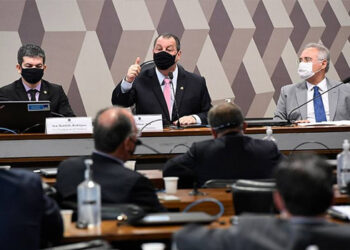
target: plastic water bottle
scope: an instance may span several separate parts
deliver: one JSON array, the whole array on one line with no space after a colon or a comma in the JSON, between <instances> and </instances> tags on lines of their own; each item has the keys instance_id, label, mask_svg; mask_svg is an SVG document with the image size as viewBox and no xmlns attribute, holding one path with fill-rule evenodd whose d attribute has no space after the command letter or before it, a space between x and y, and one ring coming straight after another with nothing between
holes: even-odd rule
<instances>
[{"instance_id":1,"label":"plastic water bottle","mask_svg":"<svg viewBox=\"0 0 350 250\"><path fill-rule=\"evenodd\" d=\"M267 140L272 141L276 143L277 142L275 138L273 136L273 132L271 127L269 126L267 126L266 129L266 135L263 139L263 140Z\"/></svg>"},{"instance_id":2,"label":"plastic water bottle","mask_svg":"<svg viewBox=\"0 0 350 250\"><path fill-rule=\"evenodd\" d=\"M343 143L343 151L337 155L337 182L339 190L342 192L346 191L346 188L347 184L350 180L350 157L349 146L350 148L349 142L346 138Z\"/></svg>"},{"instance_id":3,"label":"plastic water bottle","mask_svg":"<svg viewBox=\"0 0 350 250\"><path fill-rule=\"evenodd\" d=\"M84 162L86 167L85 174L85 180L77 187L78 205L78 223L85 225L89 228L99 227L101 223L101 190L100 185L92 180L92 172L91 167L92 163L93 163L91 159L86 159Z\"/></svg>"}]
</instances>

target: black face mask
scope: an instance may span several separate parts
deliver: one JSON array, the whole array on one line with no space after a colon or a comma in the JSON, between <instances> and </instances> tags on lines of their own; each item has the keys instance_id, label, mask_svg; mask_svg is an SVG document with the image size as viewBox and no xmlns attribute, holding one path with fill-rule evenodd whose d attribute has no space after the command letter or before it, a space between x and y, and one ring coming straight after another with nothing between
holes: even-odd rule
<instances>
[{"instance_id":1,"label":"black face mask","mask_svg":"<svg viewBox=\"0 0 350 250\"><path fill-rule=\"evenodd\" d=\"M44 72L44 70L43 69L33 68L22 68L22 72L21 74L25 81L26 81L31 84L34 84L38 82L42 79Z\"/></svg>"},{"instance_id":2,"label":"black face mask","mask_svg":"<svg viewBox=\"0 0 350 250\"><path fill-rule=\"evenodd\" d=\"M172 66L175 62L176 54L174 55L172 55L164 51L160 51L162 52L154 53L153 55L153 59L158 69L159 68L161 70L165 70Z\"/></svg>"}]
</instances>

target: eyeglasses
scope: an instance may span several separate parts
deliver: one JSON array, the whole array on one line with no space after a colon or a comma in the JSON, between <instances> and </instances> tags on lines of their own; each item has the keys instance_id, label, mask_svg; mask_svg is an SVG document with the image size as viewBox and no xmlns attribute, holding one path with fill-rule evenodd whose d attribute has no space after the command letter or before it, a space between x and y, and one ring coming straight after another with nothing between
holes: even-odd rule
<instances>
[{"instance_id":1,"label":"eyeglasses","mask_svg":"<svg viewBox=\"0 0 350 250\"><path fill-rule=\"evenodd\" d=\"M302 63L300 62L304 62L308 63L313 61L313 58L309 57L301 57L297 59L297 64ZM327 59L317 59L317 61L322 61Z\"/></svg>"}]
</instances>

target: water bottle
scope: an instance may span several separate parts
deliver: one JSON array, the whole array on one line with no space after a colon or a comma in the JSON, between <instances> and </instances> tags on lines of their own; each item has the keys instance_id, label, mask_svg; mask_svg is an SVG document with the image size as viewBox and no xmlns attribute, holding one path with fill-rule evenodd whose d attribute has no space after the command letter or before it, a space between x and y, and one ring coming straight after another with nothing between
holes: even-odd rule
<instances>
[{"instance_id":1,"label":"water bottle","mask_svg":"<svg viewBox=\"0 0 350 250\"><path fill-rule=\"evenodd\" d=\"M99 227L101 223L101 190L100 185L92 180L92 172L91 167L92 163L93 163L91 159L85 159L84 163L86 167L85 174L85 179L82 183L78 185L77 189L78 209L78 223L85 226L89 228Z\"/></svg>"},{"instance_id":2,"label":"water bottle","mask_svg":"<svg viewBox=\"0 0 350 250\"><path fill-rule=\"evenodd\" d=\"M272 141L276 143L276 140L273 136L273 132L271 127L269 126L267 126L266 129L266 135L263 139L263 140L267 140Z\"/></svg>"},{"instance_id":3,"label":"water bottle","mask_svg":"<svg viewBox=\"0 0 350 250\"><path fill-rule=\"evenodd\" d=\"M346 188L347 184L350 180L350 157L349 146L350 148L349 142L346 138L343 143L343 151L337 155L337 182L340 192L342 192L346 191Z\"/></svg>"}]
</instances>

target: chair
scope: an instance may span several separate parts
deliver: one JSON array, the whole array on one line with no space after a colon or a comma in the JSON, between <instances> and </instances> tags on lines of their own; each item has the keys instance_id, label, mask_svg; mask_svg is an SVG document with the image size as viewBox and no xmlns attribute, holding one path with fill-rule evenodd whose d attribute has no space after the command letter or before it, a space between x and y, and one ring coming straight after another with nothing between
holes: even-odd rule
<instances>
[{"instance_id":1,"label":"chair","mask_svg":"<svg viewBox=\"0 0 350 250\"><path fill-rule=\"evenodd\" d=\"M202 188L229 188L238 180L234 179L210 179L212 180L207 180L202 186Z\"/></svg>"},{"instance_id":2,"label":"chair","mask_svg":"<svg viewBox=\"0 0 350 250\"><path fill-rule=\"evenodd\" d=\"M235 210L235 214L238 215L244 212L253 213L275 213L278 211L275 208L273 201L273 192L275 189L275 181L272 179L263 179L261 180L238 180L232 185L233 205Z\"/></svg>"},{"instance_id":3,"label":"chair","mask_svg":"<svg viewBox=\"0 0 350 250\"><path fill-rule=\"evenodd\" d=\"M155 64L153 60L151 60L143 62L140 66L141 68L141 72L154 67Z\"/></svg>"}]
</instances>

